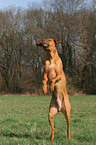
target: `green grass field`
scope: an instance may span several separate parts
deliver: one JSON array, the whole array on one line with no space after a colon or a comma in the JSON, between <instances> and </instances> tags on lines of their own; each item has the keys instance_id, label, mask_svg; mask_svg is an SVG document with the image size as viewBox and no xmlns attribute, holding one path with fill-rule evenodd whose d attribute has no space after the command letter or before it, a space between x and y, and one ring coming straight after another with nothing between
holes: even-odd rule
<instances>
[{"instance_id":1,"label":"green grass field","mask_svg":"<svg viewBox=\"0 0 96 145\"><path fill-rule=\"evenodd\" d=\"M0 145L95 145L96 143L96 95L89 95L91 96L85 95L87 96L70 96L71 110L71 140L68 140L67 138L66 125L66 121L62 113L58 113L55 117L54 121L56 130L55 133L55 137L53 142L50 141L51 129L48 120L48 115L49 105L51 97L49 96L0 96Z\"/></svg>"}]
</instances>

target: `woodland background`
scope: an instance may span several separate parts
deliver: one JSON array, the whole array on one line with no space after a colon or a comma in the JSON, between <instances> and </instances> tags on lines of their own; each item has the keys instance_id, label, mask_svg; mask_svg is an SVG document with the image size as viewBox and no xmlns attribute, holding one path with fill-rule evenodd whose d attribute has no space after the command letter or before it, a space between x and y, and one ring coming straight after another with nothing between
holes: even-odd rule
<instances>
[{"instance_id":1,"label":"woodland background","mask_svg":"<svg viewBox=\"0 0 96 145\"><path fill-rule=\"evenodd\" d=\"M44 64L46 57L46 55L42 48L38 48L36 45L36 42L40 42L43 39L48 38L52 38L63 41L56 46L60 57L61 57L63 63L63 67L67 80L67 86L69 94L74 94L80 92L88 94L96 94L96 8L94 5L90 9L85 7L81 0L48 0L43 2L43 6L41 7L37 4L33 4L28 7L28 9L24 9L13 7L7 9L0 12L0 93L25 93L27 92L35 94L42 94L42 85Z\"/></svg>"}]
</instances>

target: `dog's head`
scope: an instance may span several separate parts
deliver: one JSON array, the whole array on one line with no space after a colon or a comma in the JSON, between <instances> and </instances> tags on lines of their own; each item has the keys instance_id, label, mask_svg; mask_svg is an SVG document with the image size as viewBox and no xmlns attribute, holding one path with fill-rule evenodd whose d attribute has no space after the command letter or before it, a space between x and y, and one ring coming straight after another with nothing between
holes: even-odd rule
<instances>
[{"instance_id":1,"label":"dog's head","mask_svg":"<svg viewBox=\"0 0 96 145\"><path fill-rule=\"evenodd\" d=\"M42 47L46 50L51 50L54 46L55 48L55 44L60 43L62 42L59 40L57 40L49 38L48 39L44 39L42 42L35 44L38 46Z\"/></svg>"}]
</instances>

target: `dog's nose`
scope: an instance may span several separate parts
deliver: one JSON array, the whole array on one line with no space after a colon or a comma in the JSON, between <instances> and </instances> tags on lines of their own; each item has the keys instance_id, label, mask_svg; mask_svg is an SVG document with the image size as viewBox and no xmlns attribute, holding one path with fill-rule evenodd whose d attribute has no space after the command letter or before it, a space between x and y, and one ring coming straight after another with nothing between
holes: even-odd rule
<instances>
[{"instance_id":1,"label":"dog's nose","mask_svg":"<svg viewBox=\"0 0 96 145\"><path fill-rule=\"evenodd\" d=\"M45 40L44 38L42 42L43 42L44 44Z\"/></svg>"},{"instance_id":2,"label":"dog's nose","mask_svg":"<svg viewBox=\"0 0 96 145\"><path fill-rule=\"evenodd\" d=\"M43 39L43 43L46 43L46 39Z\"/></svg>"}]
</instances>

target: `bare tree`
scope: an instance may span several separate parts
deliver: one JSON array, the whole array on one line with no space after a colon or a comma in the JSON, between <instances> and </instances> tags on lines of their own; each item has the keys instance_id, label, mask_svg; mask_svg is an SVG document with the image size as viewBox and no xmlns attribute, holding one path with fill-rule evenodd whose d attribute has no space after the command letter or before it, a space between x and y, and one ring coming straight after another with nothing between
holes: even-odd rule
<instances>
[{"instance_id":1,"label":"bare tree","mask_svg":"<svg viewBox=\"0 0 96 145\"><path fill-rule=\"evenodd\" d=\"M33 93L41 93L42 84L43 70L43 66L46 56L45 52L41 49L36 47L36 42L40 41L46 38L52 38L57 39L62 41L61 46L57 45L58 51L63 63L63 67L65 72L69 78L73 79L74 84L80 89L88 93L94 93L96 86L95 87L96 81L96 47L95 49L96 43L96 12L93 7L91 12L83 9L79 10L83 5L84 0L74 0L76 1L70 0L48 0L44 2L46 7L41 8L33 7L35 5L30 5L28 9L24 10L24 11L18 8L11 8L5 11L0 12L0 74L5 81L8 90L12 92L25 92L27 91Z\"/></svg>"},{"instance_id":2,"label":"bare tree","mask_svg":"<svg viewBox=\"0 0 96 145\"><path fill-rule=\"evenodd\" d=\"M17 11L15 11L12 9L8 10L10 11L6 11L3 13L3 17L1 17L1 24L2 28L0 34L1 32L0 39L0 50L1 54L0 61L0 70L3 78L5 79L8 90L14 90L14 92L18 90L18 82L21 78L21 68L22 50L21 51L22 46L23 38L21 30L22 29L21 14L20 15L21 11L19 8ZM14 88L12 87L15 86Z\"/></svg>"},{"instance_id":3,"label":"bare tree","mask_svg":"<svg viewBox=\"0 0 96 145\"><path fill-rule=\"evenodd\" d=\"M82 72L82 80L81 87L85 89L85 87L89 88L91 88L87 90L87 91L91 90L92 94L95 90L96 86L95 84L96 84L94 77L95 79L96 75L95 73L96 67L96 16L94 12L87 12L83 14L82 13L82 18L79 24L79 28L81 33L80 32L81 41L84 46L82 49L83 51L83 56L82 65L83 63Z\"/></svg>"}]
</instances>

